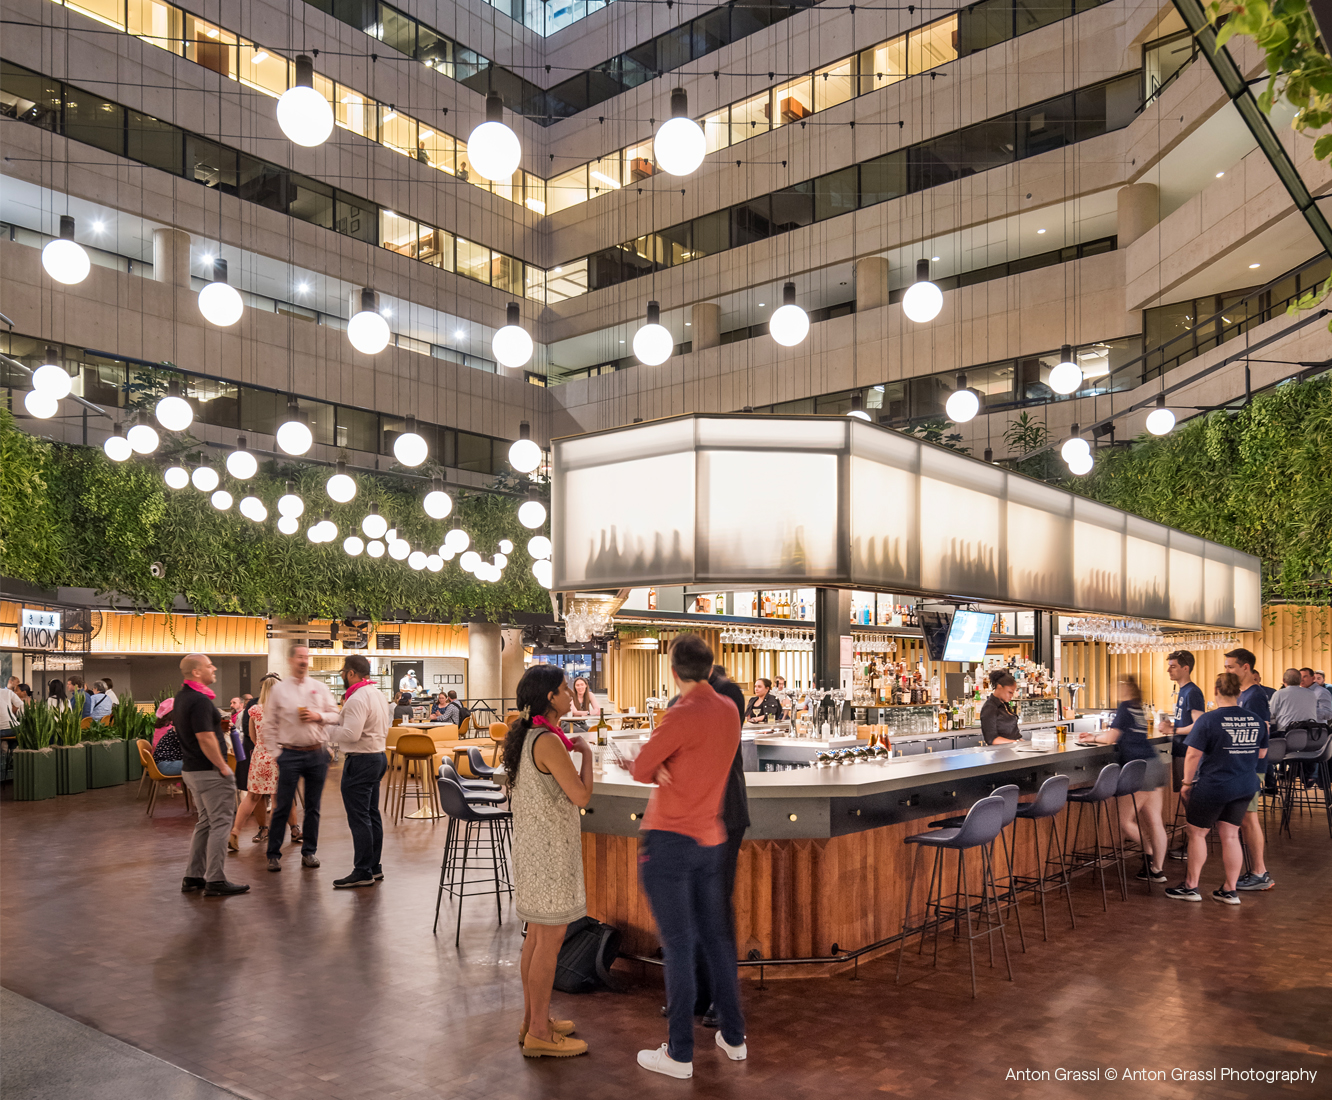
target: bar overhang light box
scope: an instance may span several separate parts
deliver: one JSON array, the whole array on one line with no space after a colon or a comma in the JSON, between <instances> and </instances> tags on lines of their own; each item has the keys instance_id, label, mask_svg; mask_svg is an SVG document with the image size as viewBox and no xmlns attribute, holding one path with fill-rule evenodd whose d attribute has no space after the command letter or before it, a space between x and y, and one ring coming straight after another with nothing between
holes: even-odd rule
<instances>
[{"instance_id":1,"label":"bar overhang light box","mask_svg":"<svg viewBox=\"0 0 1332 1100\"><path fill-rule=\"evenodd\" d=\"M1257 558L880 426L846 417L688 415L552 441L552 537L556 592L689 584L765 587L850 586L1067 611L1147 618L1212 629L1261 630L1260 562Z\"/></svg>"}]
</instances>

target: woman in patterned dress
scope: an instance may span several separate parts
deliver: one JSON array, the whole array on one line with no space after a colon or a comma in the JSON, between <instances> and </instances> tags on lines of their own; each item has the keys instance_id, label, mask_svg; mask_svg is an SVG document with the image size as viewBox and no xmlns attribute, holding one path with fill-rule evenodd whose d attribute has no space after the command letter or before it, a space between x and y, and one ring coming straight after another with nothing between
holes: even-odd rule
<instances>
[{"instance_id":1,"label":"woman in patterned dress","mask_svg":"<svg viewBox=\"0 0 1332 1100\"><path fill-rule=\"evenodd\" d=\"M258 702L250 708L250 736L254 746L249 762L246 790L238 807L229 840L229 851L239 851L239 832L252 812L260 826L253 839L253 843L266 843L268 836L264 799L276 792L277 764L264 745L260 732L264 708L272 687L280 678L275 673L263 677Z\"/></svg>"}]
</instances>

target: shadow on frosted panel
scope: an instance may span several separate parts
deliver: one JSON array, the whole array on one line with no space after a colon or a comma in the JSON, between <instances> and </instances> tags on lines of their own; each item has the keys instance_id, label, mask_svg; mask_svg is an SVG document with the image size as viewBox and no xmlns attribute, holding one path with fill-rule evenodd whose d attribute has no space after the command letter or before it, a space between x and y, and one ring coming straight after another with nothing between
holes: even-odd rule
<instances>
[{"instance_id":1,"label":"shadow on frosted panel","mask_svg":"<svg viewBox=\"0 0 1332 1100\"><path fill-rule=\"evenodd\" d=\"M940 584L944 591L961 595L1000 596L998 565L998 548L984 542L973 543L950 539L949 552L939 564L938 573Z\"/></svg>"},{"instance_id":2,"label":"shadow on frosted panel","mask_svg":"<svg viewBox=\"0 0 1332 1100\"><path fill-rule=\"evenodd\" d=\"M1130 577L1127 583L1127 598L1125 610L1127 614L1151 618L1170 618L1170 605L1167 588L1162 577L1155 577L1136 580Z\"/></svg>"},{"instance_id":3,"label":"shadow on frosted panel","mask_svg":"<svg viewBox=\"0 0 1332 1100\"><path fill-rule=\"evenodd\" d=\"M775 553L763 552L764 562L757 562L747 555L745 544L716 535L706 543L699 561L698 576L700 580L716 577L792 578L833 579L837 577L835 554L821 565L813 557L808 546L805 525L796 525L785 529L779 537L780 543Z\"/></svg>"},{"instance_id":4,"label":"shadow on frosted panel","mask_svg":"<svg viewBox=\"0 0 1332 1100\"><path fill-rule=\"evenodd\" d=\"M1092 569L1076 582L1076 600L1079 607L1091 610L1113 613L1121 613L1123 609L1123 593L1119 574L1104 570Z\"/></svg>"},{"instance_id":5,"label":"shadow on frosted panel","mask_svg":"<svg viewBox=\"0 0 1332 1100\"><path fill-rule=\"evenodd\" d=\"M904 551L906 540L899 536L883 536L879 537L855 537L852 543L852 575L854 580L861 583L890 584L897 582L905 582L915 587L917 583L916 571L910 568Z\"/></svg>"},{"instance_id":6,"label":"shadow on frosted panel","mask_svg":"<svg viewBox=\"0 0 1332 1100\"><path fill-rule=\"evenodd\" d=\"M1011 598L1025 601L1047 603L1054 606L1068 606L1072 601L1072 578L1066 573L1051 573L1044 570L1023 569L1010 567L1010 590L1008 594ZM1014 552L1010 546L1010 561Z\"/></svg>"},{"instance_id":7,"label":"shadow on frosted panel","mask_svg":"<svg viewBox=\"0 0 1332 1100\"><path fill-rule=\"evenodd\" d=\"M631 531L620 532L614 524L609 531L602 530L597 545L589 542L584 575L589 584L617 583L623 580L641 580L645 583L690 578L692 574L690 559L684 553L683 537L679 529L674 529L669 536L659 531L648 537L634 535Z\"/></svg>"}]
</instances>

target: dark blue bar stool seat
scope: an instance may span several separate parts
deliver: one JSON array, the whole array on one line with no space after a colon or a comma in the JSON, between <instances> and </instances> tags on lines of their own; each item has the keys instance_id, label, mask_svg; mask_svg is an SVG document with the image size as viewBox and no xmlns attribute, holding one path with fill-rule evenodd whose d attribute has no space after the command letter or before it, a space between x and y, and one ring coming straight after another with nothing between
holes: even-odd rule
<instances>
[{"instance_id":1,"label":"dark blue bar stool seat","mask_svg":"<svg viewBox=\"0 0 1332 1100\"><path fill-rule=\"evenodd\" d=\"M441 808L450 817L450 827L442 859L434 923L432 933L436 932L444 891L457 900L457 919L455 931L455 947L459 944L463 898L494 892L498 921L502 925L501 891L513 892L507 857L508 828L512 817L510 811L471 803L460 784L442 774L437 780ZM485 874L487 861L483 846L489 843L489 874ZM469 872L476 872L470 879Z\"/></svg>"},{"instance_id":2,"label":"dark blue bar stool seat","mask_svg":"<svg viewBox=\"0 0 1332 1100\"><path fill-rule=\"evenodd\" d=\"M1032 891L1038 895L1042 911L1043 938L1048 941L1048 919L1045 895L1054 890L1062 890L1065 894L1072 928L1076 928L1067 863L1062 838L1054 819L1066 808L1070 779L1063 773L1046 778L1033 801L1019 806L1016 813L1017 819L1031 821L1038 873L1031 876L1015 876L1015 885L1019 891ZM1039 820L1050 821L1044 857L1041 852ZM1058 848L1057 859L1054 851Z\"/></svg>"},{"instance_id":3,"label":"dark blue bar stool seat","mask_svg":"<svg viewBox=\"0 0 1332 1100\"><path fill-rule=\"evenodd\" d=\"M1101 824L1107 805L1116 795L1121 767L1116 762L1104 765L1092 787L1072 791L1068 796L1068 802L1079 806L1072 844L1068 844L1068 821L1065 822L1065 841L1070 875L1086 869L1099 873L1104 910L1108 912L1108 901L1105 884L1105 866L1115 860L1114 845L1103 845L1101 841ZM1092 811L1092 846L1084 850L1077 847L1086 809L1089 805Z\"/></svg>"}]
</instances>

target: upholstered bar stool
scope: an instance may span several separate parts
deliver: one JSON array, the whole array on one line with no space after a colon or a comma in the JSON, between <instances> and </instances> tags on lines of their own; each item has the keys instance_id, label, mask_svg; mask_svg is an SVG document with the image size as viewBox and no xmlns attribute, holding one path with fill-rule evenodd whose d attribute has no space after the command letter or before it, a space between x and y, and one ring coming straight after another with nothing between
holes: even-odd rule
<instances>
[{"instance_id":1,"label":"upholstered bar stool","mask_svg":"<svg viewBox=\"0 0 1332 1100\"><path fill-rule=\"evenodd\" d=\"M1073 791L1068 796L1068 802L1079 804L1072 845L1068 844L1068 821L1065 822L1065 846L1070 862L1070 873L1074 874L1081 870L1088 869L1099 873L1104 910L1108 912L1108 899L1105 884L1105 865L1115 859L1115 848L1101 843L1101 826L1108 802L1116 796L1121 765L1112 762L1102 768L1093 786ZM1077 847L1086 809L1089 805L1091 809L1093 835L1091 848L1081 849Z\"/></svg>"},{"instance_id":2,"label":"upholstered bar stool","mask_svg":"<svg viewBox=\"0 0 1332 1100\"><path fill-rule=\"evenodd\" d=\"M1016 784L1008 784L991 790L991 795L1004 798L1004 819L999 835L1007 873L1004 887L1000 892L1006 910L1011 908L1016 911L1021 947L1025 954L1025 938L1014 880L1014 854L1016 846L1016 832L1014 827L1014 843L1010 846L1007 834L1008 827L1014 824L1016 813L1019 805L1020 789ZM965 820L965 814L929 823L931 828L959 828Z\"/></svg>"},{"instance_id":3,"label":"upholstered bar stool","mask_svg":"<svg viewBox=\"0 0 1332 1100\"><path fill-rule=\"evenodd\" d=\"M447 845L442 857L435 915L432 934L436 933L443 896L446 888L457 906L455 946L459 944L463 903L466 897L494 893L498 923L502 925L501 891L507 891L512 897L512 884L502 849L511 815L510 811L470 804L461 786L442 775L437 781L439 803L453 823L451 843ZM485 847L489 847L489 874L486 873Z\"/></svg>"},{"instance_id":4,"label":"upholstered bar stool","mask_svg":"<svg viewBox=\"0 0 1332 1100\"><path fill-rule=\"evenodd\" d=\"M1116 788L1116 797L1131 797L1135 816L1141 838L1141 826L1136 795L1141 791L1146 778L1147 763L1146 759L1134 759L1121 766ZM1140 843L1132 850L1128 846L1130 842L1125 839L1117 805L1110 814L1116 863L1120 880L1122 900L1128 901L1128 879L1126 861L1129 855L1134 851L1145 857L1146 853ZM1151 892L1151 878L1146 882L1149 895Z\"/></svg>"},{"instance_id":5,"label":"upholstered bar stool","mask_svg":"<svg viewBox=\"0 0 1332 1100\"><path fill-rule=\"evenodd\" d=\"M415 801L419 817L434 819L442 816L437 799L432 763L437 751L434 741L425 734L409 733L401 736L396 747L396 756L402 766L402 773L394 805L393 822L400 822L406 815L406 801L409 796Z\"/></svg>"},{"instance_id":6,"label":"upholstered bar stool","mask_svg":"<svg viewBox=\"0 0 1332 1100\"><path fill-rule=\"evenodd\" d=\"M1070 780L1066 774L1058 774L1045 779L1034 801L1018 806L1016 813L1016 819L1031 821L1038 874L1031 876L1013 876L1018 891L1034 891L1038 895L1042 911L1043 938L1048 941L1048 918L1045 894L1060 889L1065 895L1069 911L1071 928L1076 928L1067 863L1062 838L1055 819L1066 807ZM1044 857L1041 853L1039 820L1049 820L1049 826ZM1017 830L1015 825L1015 847Z\"/></svg>"}]
</instances>

